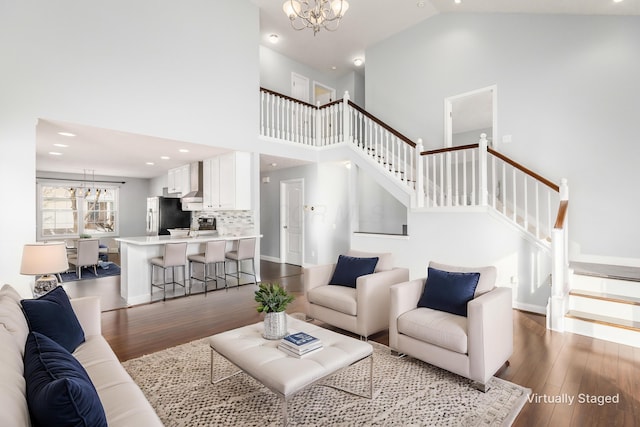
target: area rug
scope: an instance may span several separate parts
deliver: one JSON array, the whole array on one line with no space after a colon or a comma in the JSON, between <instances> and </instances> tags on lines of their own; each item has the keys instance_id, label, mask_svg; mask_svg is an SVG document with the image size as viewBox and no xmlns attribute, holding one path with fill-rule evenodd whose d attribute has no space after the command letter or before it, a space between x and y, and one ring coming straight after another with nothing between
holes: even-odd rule
<instances>
[{"instance_id":1,"label":"area rug","mask_svg":"<svg viewBox=\"0 0 640 427\"><path fill-rule=\"evenodd\" d=\"M111 276L116 276L121 274L121 270L120 266L111 262L106 263L101 263L96 269L97 274L94 274L93 268L83 268L81 274L82 278L79 278L75 271L75 269L72 271L64 273L61 273L62 282L71 282L81 280L93 279Z\"/></svg>"},{"instance_id":2,"label":"area rug","mask_svg":"<svg viewBox=\"0 0 640 427\"><path fill-rule=\"evenodd\" d=\"M391 354L388 347L372 342L374 349L374 399L361 398L323 385L314 385L295 395L288 403L289 426L507 426L511 424L525 403L530 390L495 377L490 380L491 389L485 394L470 387L469 380L411 358L399 358ZM246 374L239 374L214 385L210 383L211 367L211 351L206 338L124 362L123 365L142 390L166 426L271 426L282 425L281 401L277 396ZM368 383L369 361L364 361L330 378L326 383L366 394ZM234 366L214 352L213 366L214 378L221 378L236 371Z\"/></svg>"}]
</instances>

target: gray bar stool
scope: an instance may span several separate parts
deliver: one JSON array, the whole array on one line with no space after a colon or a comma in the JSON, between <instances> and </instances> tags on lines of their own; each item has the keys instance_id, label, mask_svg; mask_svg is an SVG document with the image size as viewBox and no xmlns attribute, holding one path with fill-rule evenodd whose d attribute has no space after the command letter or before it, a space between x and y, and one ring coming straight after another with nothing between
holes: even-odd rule
<instances>
[{"instance_id":1,"label":"gray bar stool","mask_svg":"<svg viewBox=\"0 0 640 427\"><path fill-rule=\"evenodd\" d=\"M206 242L204 253L194 254L188 256L190 271L190 279L199 281L204 284L204 292L206 296L209 281L215 280L216 285L216 289L218 289L218 279L224 279L226 284L226 277L218 276L218 266L220 263L225 264L226 241L222 240ZM193 263L202 264L203 268L203 277L201 278L195 277L193 271ZM214 268L213 276L211 276L208 270L212 263ZM190 294L193 287L190 285Z\"/></svg>"},{"instance_id":2,"label":"gray bar stool","mask_svg":"<svg viewBox=\"0 0 640 427\"><path fill-rule=\"evenodd\" d=\"M235 275L232 273L225 273L225 277L229 276L234 277L237 281L238 286L240 286L240 275L243 274L253 276L254 282L248 282L245 284L254 283L258 284L255 272L255 264L254 262L256 237L250 238L240 239L234 242L234 249L225 253L228 260L235 261L236 265L236 270ZM241 262L245 260L251 260L252 269L252 273L241 271Z\"/></svg>"},{"instance_id":3,"label":"gray bar stool","mask_svg":"<svg viewBox=\"0 0 640 427\"><path fill-rule=\"evenodd\" d=\"M163 301L166 301L166 286L172 285L175 294L175 284L184 287L186 296L186 275L185 266L187 262L186 256L187 244L186 242L182 243L166 243L164 246L164 255L161 257L155 257L150 260L151 266L151 297L153 292L153 287L162 288L163 290ZM163 283L154 284L153 280L155 267L163 268ZM175 268L178 267L182 267L182 283L176 281ZM172 281L167 283L166 276L166 270L171 268L172 272Z\"/></svg>"}]
</instances>

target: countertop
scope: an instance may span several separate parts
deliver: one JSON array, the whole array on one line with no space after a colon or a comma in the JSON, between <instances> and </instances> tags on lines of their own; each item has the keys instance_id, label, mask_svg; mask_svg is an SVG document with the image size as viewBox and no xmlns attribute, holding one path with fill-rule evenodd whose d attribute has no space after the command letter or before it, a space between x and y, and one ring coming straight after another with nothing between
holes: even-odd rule
<instances>
[{"instance_id":1,"label":"countertop","mask_svg":"<svg viewBox=\"0 0 640 427\"><path fill-rule=\"evenodd\" d=\"M202 243L214 240L223 240L228 241L246 238L253 238L251 237L259 238L263 236L254 234L240 235L220 235L208 234L195 237L173 237L169 235L155 236L118 237L114 240L128 244L144 246L159 245L167 243L177 243L181 242L192 243Z\"/></svg>"}]
</instances>

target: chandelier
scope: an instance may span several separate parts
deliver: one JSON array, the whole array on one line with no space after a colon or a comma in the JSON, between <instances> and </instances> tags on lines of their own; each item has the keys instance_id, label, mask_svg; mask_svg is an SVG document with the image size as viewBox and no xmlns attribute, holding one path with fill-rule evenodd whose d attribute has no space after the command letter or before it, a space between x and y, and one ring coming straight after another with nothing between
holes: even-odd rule
<instances>
[{"instance_id":1,"label":"chandelier","mask_svg":"<svg viewBox=\"0 0 640 427\"><path fill-rule=\"evenodd\" d=\"M349 8L349 4L347 0L285 0L283 7L285 14L289 17L292 27L296 30L301 30L305 28L311 28L314 32L314 36L323 28L329 31L334 31L338 28L339 22Z\"/></svg>"}]
</instances>

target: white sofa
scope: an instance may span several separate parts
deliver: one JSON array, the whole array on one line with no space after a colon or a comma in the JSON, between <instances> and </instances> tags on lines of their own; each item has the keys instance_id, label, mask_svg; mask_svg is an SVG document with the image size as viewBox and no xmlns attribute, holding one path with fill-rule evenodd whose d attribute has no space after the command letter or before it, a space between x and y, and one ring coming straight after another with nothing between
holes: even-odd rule
<instances>
[{"instance_id":1,"label":"white sofa","mask_svg":"<svg viewBox=\"0 0 640 427\"><path fill-rule=\"evenodd\" d=\"M127 426L162 426L162 423L140 389L133 381L121 364L107 342L101 334L101 320L99 299L95 297L71 299L71 304L85 335L85 341L72 353L86 370L96 389L110 427ZM26 396L26 384L23 375L24 367L23 362L24 350L29 328L20 305L21 296L10 286L6 284L0 291L0 409L0 426L10 426L15 427L31 425Z\"/></svg>"},{"instance_id":2,"label":"white sofa","mask_svg":"<svg viewBox=\"0 0 640 427\"><path fill-rule=\"evenodd\" d=\"M309 317L357 334L364 338L389 328L389 290L392 285L409 280L409 269L394 267L393 253L374 253L351 250L346 255L353 257L379 257L374 273L358 277L356 281L356 288L329 284L335 270L336 264L328 264L303 268L303 283L307 306L306 314Z\"/></svg>"}]
</instances>

